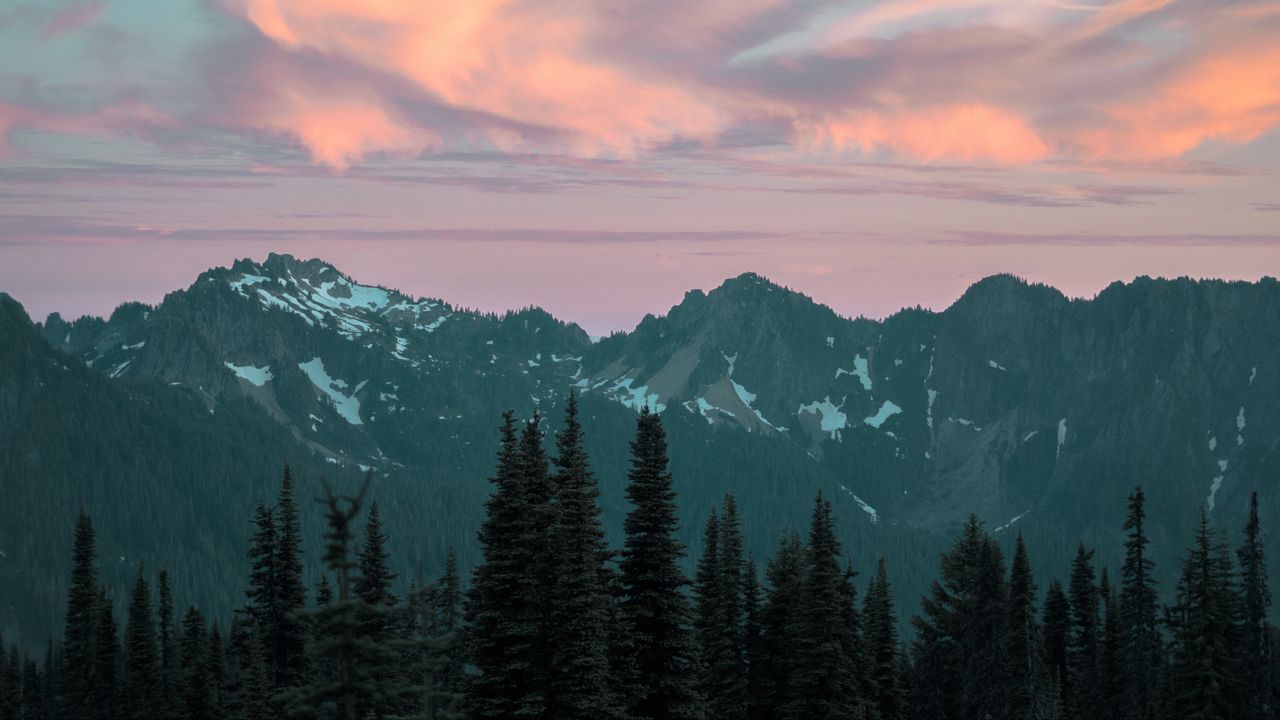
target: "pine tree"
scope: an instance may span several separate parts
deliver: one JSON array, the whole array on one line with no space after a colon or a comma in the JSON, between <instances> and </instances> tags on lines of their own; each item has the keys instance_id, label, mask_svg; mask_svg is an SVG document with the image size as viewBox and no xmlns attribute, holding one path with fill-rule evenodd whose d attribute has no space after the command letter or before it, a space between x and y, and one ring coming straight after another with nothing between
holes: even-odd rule
<instances>
[{"instance_id":1,"label":"pine tree","mask_svg":"<svg viewBox=\"0 0 1280 720\"><path fill-rule=\"evenodd\" d=\"M159 660L156 630L156 619L152 609L150 588L145 576L143 566L140 564L130 601L125 633L125 690L123 696L125 703L125 716L131 720L159 720Z\"/></svg>"},{"instance_id":2,"label":"pine tree","mask_svg":"<svg viewBox=\"0 0 1280 720\"><path fill-rule=\"evenodd\" d=\"M1268 619L1271 603L1258 509L1257 492L1251 495L1248 520L1244 529L1244 540L1237 553L1240 570L1240 660L1244 717L1248 720L1259 720L1272 717L1273 677L1276 669L1271 638L1273 631Z\"/></svg>"},{"instance_id":3,"label":"pine tree","mask_svg":"<svg viewBox=\"0 0 1280 720\"><path fill-rule=\"evenodd\" d=\"M255 509L253 521L254 529L247 555L250 564L249 583L246 592L247 604L244 611L255 625L274 639L272 628L279 605L277 556L278 534L274 511L260 502ZM274 669L274 644L267 660Z\"/></svg>"},{"instance_id":4,"label":"pine tree","mask_svg":"<svg viewBox=\"0 0 1280 720\"><path fill-rule=\"evenodd\" d=\"M885 561L882 557L878 563L876 573L867 590L863 612L868 671L872 692L870 700L880 720L903 720L906 716L905 695L900 674L899 640L892 596Z\"/></svg>"},{"instance_id":5,"label":"pine tree","mask_svg":"<svg viewBox=\"0 0 1280 720\"><path fill-rule=\"evenodd\" d=\"M94 629L93 651L92 710L89 716L109 720L114 719L118 710L119 698L118 674L120 663L120 648L112 601L104 588L99 588L96 606L97 618Z\"/></svg>"},{"instance_id":6,"label":"pine tree","mask_svg":"<svg viewBox=\"0 0 1280 720\"><path fill-rule=\"evenodd\" d=\"M1230 555L1222 548L1214 548L1207 516L1202 509L1201 521L1192 547L1183 562L1177 602L1171 613L1174 630L1174 644L1169 710L1174 716L1207 720L1225 720L1238 717L1239 678L1237 664L1235 623L1237 614L1232 584Z\"/></svg>"},{"instance_id":7,"label":"pine tree","mask_svg":"<svg viewBox=\"0 0 1280 720\"><path fill-rule=\"evenodd\" d=\"M389 553L386 547L387 540L381 521L377 501L371 504L365 531L365 542L357 553L357 559L359 574L355 582L355 594L368 605L390 607L395 605L397 600L392 590L392 585L397 575L391 572Z\"/></svg>"},{"instance_id":8,"label":"pine tree","mask_svg":"<svg viewBox=\"0 0 1280 720\"><path fill-rule=\"evenodd\" d=\"M174 616L174 604L169 576L166 570L160 569L157 580L158 592L158 607L157 611L160 658L160 697L159 708L164 718L171 718L178 716L180 712L180 690L179 661Z\"/></svg>"},{"instance_id":9,"label":"pine tree","mask_svg":"<svg viewBox=\"0 0 1280 720\"><path fill-rule=\"evenodd\" d=\"M678 566L685 550L674 537L676 529L675 497L668 465L666 438L658 415L645 408L638 418L636 435L631 445L632 458L626 497L633 506L623 525L626 537L621 565L624 617L634 644L636 693L639 699L631 713L636 720L696 720L704 714L696 683L696 650L690 627L691 612L682 588L688 583Z\"/></svg>"},{"instance_id":10,"label":"pine tree","mask_svg":"<svg viewBox=\"0 0 1280 720\"><path fill-rule=\"evenodd\" d=\"M1120 656L1123 703L1125 714L1132 717L1145 717L1154 711L1162 662L1162 645L1159 626L1158 597L1154 577L1154 563L1147 555L1148 539L1145 534L1145 494L1140 486L1128 497L1128 515L1123 527L1127 532L1125 544L1125 558L1121 571L1121 587L1119 601Z\"/></svg>"},{"instance_id":11,"label":"pine tree","mask_svg":"<svg viewBox=\"0 0 1280 720\"><path fill-rule=\"evenodd\" d=\"M211 683L208 674L209 663L207 630L203 614L194 607L190 607L184 616L182 623L182 634L180 643L182 688L181 693L185 718L192 720L212 720L213 714L211 699Z\"/></svg>"},{"instance_id":12,"label":"pine tree","mask_svg":"<svg viewBox=\"0 0 1280 720\"><path fill-rule=\"evenodd\" d=\"M761 626L762 622L761 595L755 562L750 560L746 564L744 574L744 652L747 666L746 705L744 717L755 718L759 716L760 706L760 690L764 681L765 661Z\"/></svg>"},{"instance_id":13,"label":"pine tree","mask_svg":"<svg viewBox=\"0 0 1280 720\"><path fill-rule=\"evenodd\" d=\"M923 614L913 619L917 634L913 648L917 668L911 699L913 712L923 717L950 718L998 717L1005 709L1003 672L1006 666L1003 651L1008 613L1003 561L998 547L977 518L971 515L951 550L942 557L941 579L934 582L928 595L922 599Z\"/></svg>"},{"instance_id":14,"label":"pine tree","mask_svg":"<svg viewBox=\"0 0 1280 720\"><path fill-rule=\"evenodd\" d=\"M1071 620L1070 603L1058 579L1052 579L1046 591L1043 615L1043 628L1044 660L1054 691L1054 704L1061 709L1064 714L1070 689L1070 682L1068 668L1068 647L1074 632Z\"/></svg>"},{"instance_id":15,"label":"pine tree","mask_svg":"<svg viewBox=\"0 0 1280 720\"><path fill-rule=\"evenodd\" d=\"M316 628L316 639L306 645L311 665L318 668L332 667L332 675L314 674L310 682L291 687L282 698L294 714L310 718L320 713L343 720L360 720L370 713L378 717L389 706L393 706L418 693L418 689L407 685L399 674L388 675L379 671L394 662L397 656L396 648L374 642L361 636L372 617L385 616L385 610L363 602L353 590L358 578L353 576L357 565L352 556L352 524L360 512L371 479L368 475L360 492L354 496L334 495L326 485L325 497L327 529L324 560L326 567L336 578L337 597L331 605L310 611L304 619Z\"/></svg>"},{"instance_id":16,"label":"pine tree","mask_svg":"<svg viewBox=\"0 0 1280 720\"><path fill-rule=\"evenodd\" d=\"M227 680L225 661L225 651L221 631L218 623L215 619L211 626L208 638L207 663L206 674L209 687L209 700L211 716L215 718L225 718L225 688Z\"/></svg>"},{"instance_id":17,"label":"pine tree","mask_svg":"<svg viewBox=\"0 0 1280 720\"><path fill-rule=\"evenodd\" d=\"M813 511L800 604L790 635L795 646L794 695L780 709L779 716L785 720L802 720L808 718L830 718L834 720L853 718L858 707L857 662L850 654L851 646L847 636L856 630L849 626L849 610L853 599L846 590L839 564L840 547L835 537L830 503L818 494Z\"/></svg>"},{"instance_id":18,"label":"pine tree","mask_svg":"<svg viewBox=\"0 0 1280 720\"><path fill-rule=\"evenodd\" d=\"M315 601L317 606L322 607L331 604L333 599L333 588L326 574L322 574L317 584L315 594Z\"/></svg>"},{"instance_id":19,"label":"pine tree","mask_svg":"<svg viewBox=\"0 0 1280 720\"><path fill-rule=\"evenodd\" d=\"M1099 596L1092 559L1094 553L1081 543L1073 562L1069 591L1073 632L1068 645L1068 675L1071 691L1068 697L1068 710L1071 716L1083 720L1098 717L1104 710L1101 683L1101 662L1099 604Z\"/></svg>"},{"instance_id":20,"label":"pine tree","mask_svg":"<svg viewBox=\"0 0 1280 720\"><path fill-rule=\"evenodd\" d=\"M745 642L744 569L742 533L735 498L727 494L721 503L722 518L718 529L717 558L712 589L716 622L703 632L703 663L706 672L702 687L706 702L707 720L740 720L746 712L747 698L747 665Z\"/></svg>"},{"instance_id":21,"label":"pine tree","mask_svg":"<svg viewBox=\"0 0 1280 720\"><path fill-rule=\"evenodd\" d=\"M95 552L95 533L89 516L82 510L78 518L75 530L73 554L73 568L68 598L62 655L64 701L66 716L76 718L96 718L96 698L92 697L95 684L94 646L99 618L99 591Z\"/></svg>"},{"instance_id":22,"label":"pine tree","mask_svg":"<svg viewBox=\"0 0 1280 720\"><path fill-rule=\"evenodd\" d=\"M713 508L704 527L703 538L703 552L697 563L694 580L695 615L693 626L700 650L700 656L704 660L709 657L708 636L721 620L718 616L719 528L719 520L716 512ZM708 669L704 661L703 676L701 682L705 683Z\"/></svg>"},{"instance_id":23,"label":"pine tree","mask_svg":"<svg viewBox=\"0 0 1280 720\"><path fill-rule=\"evenodd\" d=\"M1008 717L1014 720L1029 720L1047 717L1054 701L1051 697L1049 675L1046 667L1041 637L1041 629L1036 618L1036 588L1024 539L1019 532L1016 542L1015 552L1011 567L1009 585L1009 620L1005 654L1008 662Z\"/></svg>"},{"instance_id":24,"label":"pine tree","mask_svg":"<svg viewBox=\"0 0 1280 720\"><path fill-rule=\"evenodd\" d=\"M798 622L805 576L806 552L798 534L783 535L778 551L766 566L767 596L760 614L759 630L760 636L756 658L752 665L752 682L749 691L748 716L753 720L776 719L780 709L796 701L796 656L791 638L791 630Z\"/></svg>"},{"instance_id":25,"label":"pine tree","mask_svg":"<svg viewBox=\"0 0 1280 720\"><path fill-rule=\"evenodd\" d=\"M565 720L596 720L607 716L607 709L612 707L609 672L609 620L611 600L608 587L604 585L603 560L607 551L597 498L599 494L583 444L583 430L579 422L576 394L571 392L566 403L564 428L557 436L557 454L553 481L556 518L551 530L550 587L547 604L549 621L547 643L552 650L547 687L547 716Z\"/></svg>"},{"instance_id":26,"label":"pine tree","mask_svg":"<svg viewBox=\"0 0 1280 720\"><path fill-rule=\"evenodd\" d=\"M1103 568L1099 584L1099 596L1102 602L1103 618L1100 642L1099 660L1102 704L1102 708L1120 708L1126 700L1121 670L1121 631L1118 613L1119 604L1118 595L1111 583L1107 569Z\"/></svg>"},{"instance_id":27,"label":"pine tree","mask_svg":"<svg viewBox=\"0 0 1280 720\"><path fill-rule=\"evenodd\" d=\"M273 670L277 688L283 688L300 681L305 674L305 645L307 629L300 616L306 607L306 588L303 578L301 527L300 512L295 499L293 475L289 466L284 465L281 488L276 507L276 541L274 557L274 607L270 630L272 637Z\"/></svg>"},{"instance_id":28,"label":"pine tree","mask_svg":"<svg viewBox=\"0 0 1280 720\"><path fill-rule=\"evenodd\" d=\"M475 570L467 604L469 660L477 672L472 675L466 700L468 717L474 720L505 720L509 718L541 718L545 711L545 684L540 676L545 667L537 658L544 632L541 602L535 591L545 578L537 578L533 552L544 540L533 536L531 515L543 512L532 507L525 483L529 463L517 435L512 412L504 413L498 462L493 482L495 488L486 505L486 516L479 533L484 560Z\"/></svg>"}]
</instances>

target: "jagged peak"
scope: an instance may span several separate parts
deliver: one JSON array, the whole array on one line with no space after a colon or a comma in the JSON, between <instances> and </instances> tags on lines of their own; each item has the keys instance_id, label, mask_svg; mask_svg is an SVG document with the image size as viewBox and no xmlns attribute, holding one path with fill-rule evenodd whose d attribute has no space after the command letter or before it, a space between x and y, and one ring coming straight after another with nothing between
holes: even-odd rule
<instances>
[{"instance_id":1,"label":"jagged peak","mask_svg":"<svg viewBox=\"0 0 1280 720\"><path fill-rule=\"evenodd\" d=\"M1021 301L1032 301L1069 302L1068 298L1058 289L1044 283L1034 283L1012 273L999 273L985 277L969 286L964 293L951 307L961 307L974 303Z\"/></svg>"}]
</instances>

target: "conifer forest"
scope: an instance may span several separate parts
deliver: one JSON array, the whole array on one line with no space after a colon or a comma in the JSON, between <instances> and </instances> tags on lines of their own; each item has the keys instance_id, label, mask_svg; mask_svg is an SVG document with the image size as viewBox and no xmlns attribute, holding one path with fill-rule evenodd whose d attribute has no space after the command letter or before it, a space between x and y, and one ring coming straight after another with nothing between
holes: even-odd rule
<instances>
[{"instance_id":1,"label":"conifer forest","mask_svg":"<svg viewBox=\"0 0 1280 720\"><path fill-rule=\"evenodd\" d=\"M267 720L276 718L538 720L1083 720L1097 718L1168 720L1261 720L1274 717L1280 685L1275 658L1280 636L1268 620L1271 603L1256 496L1244 527L1213 527L1206 516L1187 530L1176 587L1157 585L1142 487L1127 498L1122 565L1104 568L1082 541L1067 577L1033 577L1031 548L1020 537L1008 558L983 523L972 516L937 563L936 578L924 598L895 597L892 566L854 567L838 541L831 501L818 493L806 533L785 532L768 559L744 554L742 519L730 494L704 520L702 551L692 577L685 576L666 434L658 414L643 410L635 423L626 495L629 505L621 548L608 545L575 396L568 396L562 429L549 438L541 417L502 416L491 488L479 537L483 561L464 578L454 557L398 594L393 561L397 540L384 529L373 475L360 486L325 486L323 497L299 497L289 467L283 469L276 502L245 518L244 573L248 580L243 606L228 618L177 605L168 568L140 562L131 588L104 586L90 506L82 509L68 548L74 557L62 631L41 650L0 641L0 720ZM327 526L322 546L306 547L298 523L302 502L322 505ZM324 574L305 577L303 554L323 559ZM903 606L917 609L907 627L897 621Z\"/></svg>"}]
</instances>

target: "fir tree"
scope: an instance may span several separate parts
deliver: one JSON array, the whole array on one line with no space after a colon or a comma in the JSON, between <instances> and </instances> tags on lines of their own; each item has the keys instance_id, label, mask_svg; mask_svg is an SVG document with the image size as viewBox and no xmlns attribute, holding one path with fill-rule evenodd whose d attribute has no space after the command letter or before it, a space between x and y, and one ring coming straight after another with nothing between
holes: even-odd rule
<instances>
[{"instance_id":1,"label":"fir tree","mask_svg":"<svg viewBox=\"0 0 1280 720\"><path fill-rule=\"evenodd\" d=\"M1145 494L1140 486L1128 497L1128 515L1123 527L1127 532L1125 543L1125 558L1121 571L1121 586L1119 600L1120 659L1124 713L1132 717L1145 717L1154 710L1161 670L1162 646L1159 627L1158 598L1154 577L1154 563L1147 555L1148 539L1145 534Z\"/></svg>"},{"instance_id":2,"label":"fir tree","mask_svg":"<svg viewBox=\"0 0 1280 720\"><path fill-rule=\"evenodd\" d=\"M798 624L805 574L806 551L797 533L792 533L782 538L778 551L766 566L767 596L760 614L758 648L752 667L752 682L749 690L748 717L757 720L777 717L779 709L795 702L797 692L794 677L796 673L796 658L790 637L791 629Z\"/></svg>"},{"instance_id":3,"label":"fir tree","mask_svg":"<svg viewBox=\"0 0 1280 720\"><path fill-rule=\"evenodd\" d=\"M1036 618L1036 588L1024 539L1019 532L1016 542L1015 552L1011 567L1009 585L1009 619L1006 646L1008 689L1008 717L1014 720L1029 720L1049 717L1053 703L1041 639L1041 630Z\"/></svg>"},{"instance_id":4,"label":"fir tree","mask_svg":"<svg viewBox=\"0 0 1280 720\"><path fill-rule=\"evenodd\" d=\"M703 535L703 552L697 563L694 580L695 616L693 626L699 643L701 658L705 661L709 656L708 635L721 620L717 617L718 609L719 520L714 508L705 523ZM706 682L707 669L704 667L702 682Z\"/></svg>"},{"instance_id":5,"label":"fir tree","mask_svg":"<svg viewBox=\"0 0 1280 720\"><path fill-rule=\"evenodd\" d=\"M1214 548L1207 516L1204 511L1192 547L1183 563L1177 602L1171 614L1174 628L1174 645L1169 709L1174 716L1207 720L1225 720L1238 717L1239 678L1237 671L1235 620L1237 613L1232 585L1230 557L1224 547Z\"/></svg>"},{"instance_id":6,"label":"fir tree","mask_svg":"<svg viewBox=\"0 0 1280 720\"><path fill-rule=\"evenodd\" d=\"M564 427L558 435L553 484L556 516L551 532L551 584L548 600L548 645L552 649L547 687L547 717L567 720L595 720L607 716L607 710L613 706L609 676L609 621L611 600L602 570L606 549L598 502L598 490L583 444L583 430L579 421L576 394L571 392L566 403Z\"/></svg>"},{"instance_id":7,"label":"fir tree","mask_svg":"<svg viewBox=\"0 0 1280 720\"><path fill-rule=\"evenodd\" d=\"M835 537L830 503L819 494L813 511L800 604L789 638L794 643L795 665L792 680L796 692L780 709L779 716L787 720L802 720L806 718L829 718L833 720L854 718L858 703L856 678L857 662L850 654L851 646L847 635L856 631L850 624L849 610L853 599L846 590L839 564L840 547Z\"/></svg>"},{"instance_id":8,"label":"fir tree","mask_svg":"<svg viewBox=\"0 0 1280 720\"><path fill-rule=\"evenodd\" d=\"M475 570L467 604L469 658L476 671L470 682L466 700L468 717L474 720L505 720L509 718L541 718L545 710L544 684L538 674L546 667L537 663L536 652L542 640L543 620L534 588L543 580L534 576L533 551L543 539L532 537L530 518L532 510L525 488L526 463L511 411L505 412L493 492L486 505L486 517L478 535L483 549L483 561Z\"/></svg>"},{"instance_id":9,"label":"fir tree","mask_svg":"<svg viewBox=\"0 0 1280 720\"><path fill-rule=\"evenodd\" d=\"M863 612L868 673L872 689L870 700L880 720L903 720L906 716L905 695L900 674L899 642L893 601L885 561L882 557L878 563L876 573L867 590Z\"/></svg>"},{"instance_id":10,"label":"fir tree","mask_svg":"<svg viewBox=\"0 0 1280 720\"><path fill-rule=\"evenodd\" d=\"M744 717L751 718L759 717L759 690L762 686L765 660L764 656L761 625L762 621L761 594L754 561L747 561L744 573L744 651L747 668L746 703Z\"/></svg>"},{"instance_id":11,"label":"fir tree","mask_svg":"<svg viewBox=\"0 0 1280 720\"><path fill-rule=\"evenodd\" d=\"M1120 619L1118 615L1119 602L1117 593L1110 581L1107 569L1103 568L1099 584L1099 596L1102 602L1103 616L1100 644L1099 659L1102 704L1102 708L1121 708L1126 700L1121 667L1121 636Z\"/></svg>"},{"instance_id":12,"label":"fir tree","mask_svg":"<svg viewBox=\"0 0 1280 720\"><path fill-rule=\"evenodd\" d=\"M227 675L225 663L225 651L221 632L218 622L214 621L211 626L208 638L207 663L206 673L209 689L209 700L211 716L215 718L223 718L225 714L225 688L227 680Z\"/></svg>"},{"instance_id":13,"label":"fir tree","mask_svg":"<svg viewBox=\"0 0 1280 720\"><path fill-rule=\"evenodd\" d=\"M290 466L284 465L281 488L276 507L277 529L274 564L274 605L272 621L269 627L272 637L273 670L277 688L286 687L301 680L305 673L305 644L307 629L300 616L306 607L306 588L303 578L301 527L300 512L295 499L294 482Z\"/></svg>"},{"instance_id":14,"label":"fir tree","mask_svg":"<svg viewBox=\"0 0 1280 720\"><path fill-rule=\"evenodd\" d=\"M1240 571L1240 660L1244 717L1248 720L1259 720L1272 717L1273 678L1275 674L1272 634L1273 630L1268 619L1271 603L1263 547L1263 540L1258 511L1257 492L1251 495L1248 519L1244 529L1244 540L1237 552Z\"/></svg>"},{"instance_id":15,"label":"fir tree","mask_svg":"<svg viewBox=\"0 0 1280 720\"><path fill-rule=\"evenodd\" d=\"M311 682L294 686L281 697L296 716L311 717L323 714L345 720L360 720L370 713L377 717L390 705L395 705L418 691L407 685L398 674L388 675L380 671L396 660L395 649L361 636L372 617L385 616L385 609L367 605L353 590L359 578L353 577L357 565L352 556L352 524L360 512L371 479L368 475L360 492L355 496L335 495L325 486L326 526L324 563L336 579L337 597L331 605L311 611L306 619L316 628L316 639L307 645L311 663L316 667L332 667L332 674L312 676Z\"/></svg>"},{"instance_id":16,"label":"fir tree","mask_svg":"<svg viewBox=\"0 0 1280 720\"><path fill-rule=\"evenodd\" d=\"M254 531L251 537L247 557L250 563L249 581L246 592L247 604L244 610L255 626L274 638L271 630L279 607L277 555L278 541L277 525L274 511L260 502L255 509L253 519ZM273 651L269 663L274 657Z\"/></svg>"},{"instance_id":17,"label":"fir tree","mask_svg":"<svg viewBox=\"0 0 1280 720\"><path fill-rule=\"evenodd\" d=\"M357 553L359 575L355 582L355 594L367 605L391 607L395 605L397 600L392 590L392 584L397 575L390 571L389 553L386 547L387 538L383 529L377 502L371 503L365 531L365 542Z\"/></svg>"},{"instance_id":18,"label":"fir tree","mask_svg":"<svg viewBox=\"0 0 1280 720\"><path fill-rule=\"evenodd\" d=\"M1003 562L999 549L976 518L971 516L951 550L942 557L941 579L934 582L929 594L922 601L923 614L913 619L917 634L913 650L917 666L911 700L913 711L923 717L950 718L969 718L996 717L1005 710L1003 672L1006 666L1003 650L1008 611Z\"/></svg>"},{"instance_id":19,"label":"fir tree","mask_svg":"<svg viewBox=\"0 0 1280 720\"><path fill-rule=\"evenodd\" d=\"M166 570L160 569L157 580L158 594L158 607L157 611L160 658L160 700L159 705L162 715L166 718L178 717L180 700L179 661L174 615L174 604L169 576Z\"/></svg>"},{"instance_id":20,"label":"fir tree","mask_svg":"<svg viewBox=\"0 0 1280 720\"><path fill-rule=\"evenodd\" d=\"M64 630L62 655L64 702L65 715L75 718L96 718L96 700L92 694L95 686L94 647L99 610L99 591L95 552L95 533L89 516L82 510L78 518L74 534L73 567L67 605L66 626Z\"/></svg>"},{"instance_id":21,"label":"fir tree","mask_svg":"<svg viewBox=\"0 0 1280 720\"><path fill-rule=\"evenodd\" d=\"M1069 589L1073 633L1068 644L1068 675L1071 691L1068 695L1068 709L1071 716L1083 720L1098 717L1104 710L1101 683L1099 596L1092 559L1094 553L1080 543L1073 563Z\"/></svg>"},{"instance_id":22,"label":"fir tree","mask_svg":"<svg viewBox=\"0 0 1280 720\"><path fill-rule=\"evenodd\" d=\"M1070 690L1068 666L1068 647L1074 632L1071 621L1070 603L1060 583L1056 579L1052 579L1046 591L1043 614L1043 627L1044 661L1053 687L1055 704L1065 713L1066 699Z\"/></svg>"},{"instance_id":23,"label":"fir tree","mask_svg":"<svg viewBox=\"0 0 1280 720\"><path fill-rule=\"evenodd\" d=\"M329 580L327 575L321 574L316 586L315 595L315 602L318 607L322 607L331 604L333 597L332 585Z\"/></svg>"},{"instance_id":24,"label":"fir tree","mask_svg":"<svg viewBox=\"0 0 1280 720\"><path fill-rule=\"evenodd\" d=\"M706 673L703 684L707 720L740 720L746 712L747 696L746 689L747 673L745 641L744 570L742 533L735 500L732 495L726 495L722 502L718 541L718 555L712 590L715 600L715 624L704 631L703 660Z\"/></svg>"},{"instance_id":25,"label":"fir tree","mask_svg":"<svg viewBox=\"0 0 1280 720\"><path fill-rule=\"evenodd\" d=\"M107 594L105 588L100 588L96 605L97 618L94 626L92 695L93 701L90 717L112 720L116 717L119 701L119 686L120 648L112 601Z\"/></svg>"},{"instance_id":26,"label":"fir tree","mask_svg":"<svg viewBox=\"0 0 1280 720\"><path fill-rule=\"evenodd\" d=\"M674 536L676 530L675 497L668 465L666 438L658 415L645 408L638 418L636 435L631 445L632 458L626 495L632 507L623 524L626 538L621 565L623 593L623 614L634 645L636 694L638 699L630 714L637 720L684 720L702 718L703 710L696 684L696 651L690 627L690 607L682 591L687 581L678 567L685 550Z\"/></svg>"},{"instance_id":27,"label":"fir tree","mask_svg":"<svg viewBox=\"0 0 1280 720\"><path fill-rule=\"evenodd\" d=\"M203 614L192 606L185 614L182 623L182 634L180 644L182 675L182 699L184 710L184 717L193 720L212 720L213 714L211 699L211 683L208 674L209 663L207 630Z\"/></svg>"},{"instance_id":28,"label":"fir tree","mask_svg":"<svg viewBox=\"0 0 1280 720\"><path fill-rule=\"evenodd\" d=\"M131 720L153 720L159 718L159 660L155 618L151 602L151 592L140 564L129 604L125 635L125 690L123 697L125 704L125 716Z\"/></svg>"}]
</instances>

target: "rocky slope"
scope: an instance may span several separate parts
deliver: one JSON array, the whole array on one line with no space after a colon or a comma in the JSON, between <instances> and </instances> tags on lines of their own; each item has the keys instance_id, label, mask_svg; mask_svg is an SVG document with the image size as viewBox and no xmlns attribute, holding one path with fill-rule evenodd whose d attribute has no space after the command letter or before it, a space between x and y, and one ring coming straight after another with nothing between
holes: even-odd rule
<instances>
[{"instance_id":1,"label":"rocky slope","mask_svg":"<svg viewBox=\"0 0 1280 720\"><path fill-rule=\"evenodd\" d=\"M1091 300L1070 300L1053 289L998 275L979 282L946 311L905 310L882 321L844 318L804 296L749 273L708 292L694 290L664 316L648 316L633 330L593 343L581 329L534 309L494 317L358 283L322 262L276 256L210 271L154 308L125 304L107 319L49 317L42 329L53 350L79 359L110 387L179 390L215 419L231 408L251 408L300 453L339 473L374 469L393 536L402 538L402 570L436 565L450 543L471 560L499 413L508 407L527 418L537 409L552 416L570 387L582 393L607 521L615 534L625 509L622 497L631 417L645 405L662 412L670 433L688 544L697 547L697 525L724 491L741 498L751 553L763 558L784 529L803 525L814 491L835 499L845 546L861 567L888 555L901 593L912 598L932 575L935 554L966 515L975 512L1006 538L1023 531L1050 573L1061 574L1078 538L1099 546L1099 560L1116 564L1124 498L1136 483L1148 487L1157 561L1169 572L1202 508L1234 533L1250 491L1258 489L1269 516L1280 518L1280 412L1280 284L1145 280L1113 285ZM247 520L247 500L212 511ZM58 512L72 513L78 489L69 484ZM145 482L181 487L184 479L156 476ZM244 473L269 477L270 469L246 464ZM125 522L105 506L106 524ZM243 550L229 541L229 557Z\"/></svg>"}]
</instances>

